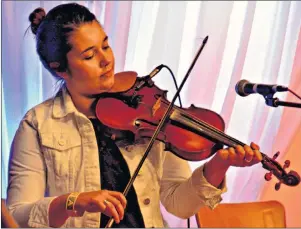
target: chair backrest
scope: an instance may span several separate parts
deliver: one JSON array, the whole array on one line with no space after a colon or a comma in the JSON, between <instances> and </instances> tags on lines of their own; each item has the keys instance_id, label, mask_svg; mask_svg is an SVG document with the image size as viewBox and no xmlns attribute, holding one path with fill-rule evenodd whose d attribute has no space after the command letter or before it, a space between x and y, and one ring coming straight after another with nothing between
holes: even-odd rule
<instances>
[{"instance_id":1,"label":"chair backrest","mask_svg":"<svg viewBox=\"0 0 301 229\"><path fill-rule=\"evenodd\" d=\"M18 225L12 216L10 215L6 206L6 202L5 199L1 199L1 228L16 228L20 227Z\"/></svg>"},{"instance_id":2,"label":"chair backrest","mask_svg":"<svg viewBox=\"0 0 301 229\"><path fill-rule=\"evenodd\" d=\"M280 202L276 201L265 201L261 202L235 203L225 203L219 204L216 208L212 210L207 207L202 207L196 215L197 224L199 228L204 227L238 227L236 228L243 227L286 227L285 211L284 207Z\"/></svg>"}]
</instances>

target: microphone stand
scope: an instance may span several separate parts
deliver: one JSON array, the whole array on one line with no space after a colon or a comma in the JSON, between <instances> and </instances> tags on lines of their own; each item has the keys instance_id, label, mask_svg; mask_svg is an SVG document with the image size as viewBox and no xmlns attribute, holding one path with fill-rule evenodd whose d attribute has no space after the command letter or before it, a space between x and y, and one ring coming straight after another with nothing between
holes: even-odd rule
<instances>
[{"instance_id":1,"label":"microphone stand","mask_svg":"<svg viewBox=\"0 0 301 229\"><path fill-rule=\"evenodd\" d=\"M297 108L301 108L301 104L299 103L295 103L291 102L281 101L277 98L273 98L273 95L275 94L269 94L265 96L264 97L267 105L273 107L284 106Z\"/></svg>"},{"instance_id":2,"label":"microphone stand","mask_svg":"<svg viewBox=\"0 0 301 229\"><path fill-rule=\"evenodd\" d=\"M202 43L202 44L194 59L185 76L178 90L174 96L163 117L159 123L147 147L144 154L135 171L133 175L129 181L123 193L125 197L128 193L133 184L133 183L137 176L139 172L153 145L158 135L166 121L168 117L169 116L175 102L186 81L187 80L190 73L196 62L204 47L207 42L208 38L208 36L206 36ZM107 224L105 228L111 228L115 220L111 217Z\"/></svg>"}]
</instances>

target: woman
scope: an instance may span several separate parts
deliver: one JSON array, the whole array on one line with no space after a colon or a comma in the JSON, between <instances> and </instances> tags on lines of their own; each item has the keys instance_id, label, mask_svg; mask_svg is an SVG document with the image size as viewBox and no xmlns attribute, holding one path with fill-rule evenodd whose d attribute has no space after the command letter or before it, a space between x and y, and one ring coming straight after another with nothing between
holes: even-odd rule
<instances>
[{"instance_id":1,"label":"woman","mask_svg":"<svg viewBox=\"0 0 301 229\"><path fill-rule=\"evenodd\" d=\"M225 176L229 166L250 166L257 163L262 159L257 145L253 143L249 146L223 149L218 151L212 159L192 173L187 162L165 151L162 143L156 142L126 198L122 192L138 164L147 144L140 142L132 143L114 141L103 133L105 128L97 119L93 108L100 93L111 91L117 83L114 74L114 56L109 44L107 35L100 24L89 10L79 4L71 3L57 6L47 13L41 8L36 9L30 16L31 28L36 37L37 52L44 67L50 71L54 77L63 82L61 89L56 96L29 110L21 122L12 144L10 166L9 170L8 201L9 210L21 227L104 227L112 215L115 222L114 227L165 227L160 209L160 201L170 213L185 219L195 214L204 205L214 208L221 200L221 194L226 191Z\"/></svg>"}]
</instances>

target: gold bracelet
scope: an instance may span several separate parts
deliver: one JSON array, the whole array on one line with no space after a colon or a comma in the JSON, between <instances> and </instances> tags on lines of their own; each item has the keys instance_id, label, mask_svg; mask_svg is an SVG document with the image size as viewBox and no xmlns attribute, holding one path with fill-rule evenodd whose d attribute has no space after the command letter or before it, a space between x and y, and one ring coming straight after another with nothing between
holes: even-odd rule
<instances>
[{"instance_id":1,"label":"gold bracelet","mask_svg":"<svg viewBox=\"0 0 301 229\"><path fill-rule=\"evenodd\" d=\"M79 196L80 193L78 192L73 192L72 194L71 192L67 198L66 203L66 210L71 211L75 211L74 208L74 206L78 196Z\"/></svg>"}]
</instances>

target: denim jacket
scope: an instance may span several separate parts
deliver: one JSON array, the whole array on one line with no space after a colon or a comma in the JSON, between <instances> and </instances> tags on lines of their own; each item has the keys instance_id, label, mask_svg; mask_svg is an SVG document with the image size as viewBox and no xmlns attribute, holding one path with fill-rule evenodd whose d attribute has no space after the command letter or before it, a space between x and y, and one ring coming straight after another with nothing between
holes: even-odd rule
<instances>
[{"instance_id":1,"label":"denim jacket","mask_svg":"<svg viewBox=\"0 0 301 229\"><path fill-rule=\"evenodd\" d=\"M95 133L90 120L76 109L69 94L66 89L62 89L56 96L36 106L28 111L22 120L17 131L12 144L9 171L9 179L7 201L8 209L21 227L49 227L48 211L51 202L55 197L72 192L83 192L99 190L101 186L98 150ZM181 159L170 152L164 150L164 144L160 142L155 142L133 185L137 193L139 205L146 227L166 227L160 208L160 202L167 211L176 216L185 219L195 214L202 206L206 205L213 209L222 199L220 195L226 191L225 179L220 190L207 182L203 175L203 164L192 173L187 161ZM118 146L129 167L132 176L147 146L146 142L138 142L132 145L120 144ZM100 227L100 213L86 213L81 217L70 217L62 227Z\"/></svg>"}]
</instances>

